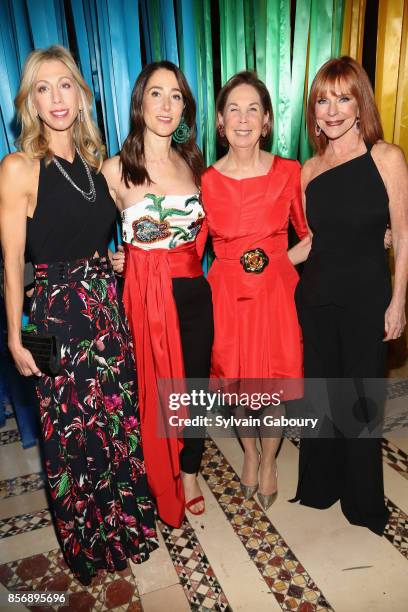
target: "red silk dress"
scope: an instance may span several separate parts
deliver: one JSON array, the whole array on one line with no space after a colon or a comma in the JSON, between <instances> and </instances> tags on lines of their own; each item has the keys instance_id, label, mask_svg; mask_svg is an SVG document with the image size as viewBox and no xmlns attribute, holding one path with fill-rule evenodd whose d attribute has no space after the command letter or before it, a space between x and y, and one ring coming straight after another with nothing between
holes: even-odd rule
<instances>
[{"instance_id":1,"label":"red silk dress","mask_svg":"<svg viewBox=\"0 0 408 612\"><path fill-rule=\"evenodd\" d=\"M212 357L211 376L222 378L301 378L303 374L302 338L294 301L294 291L298 281L298 274L287 256L289 219L291 221L299 238L307 237L308 231L301 200L300 167L299 162L275 156L270 169L266 175L238 180L225 176L212 166L207 170L202 179L202 194L207 223L216 257L207 277L212 289L215 333ZM262 248L269 257L269 263L261 273L246 272L239 260L245 251L256 248Z\"/></svg>"}]
</instances>

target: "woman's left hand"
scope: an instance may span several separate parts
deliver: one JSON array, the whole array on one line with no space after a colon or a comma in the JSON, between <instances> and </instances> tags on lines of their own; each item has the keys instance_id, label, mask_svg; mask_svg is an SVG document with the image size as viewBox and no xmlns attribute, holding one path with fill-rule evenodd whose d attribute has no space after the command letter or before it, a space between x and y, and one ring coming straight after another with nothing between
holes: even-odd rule
<instances>
[{"instance_id":1,"label":"woman's left hand","mask_svg":"<svg viewBox=\"0 0 408 612\"><path fill-rule=\"evenodd\" d=\"M125 256L124 249L122 245L118 245L118 249L115 253L109 252L109 257L115 274L120 275L123 273L125 261Z\"/></svg>"},{"instance_id":2,"label":"woman's left hand","mask_svg":"<svg viewBox=\"0 0 408 612\"><path fill-rule=\"evenodd\" d=\"M293 265L298 265L296 264L303 263L308 257L309 253L311 249L312 240L310 236L304 238L293 247L287 251L287 254L289 259Z\"/></svg>"},{"instance_id":3,"label":"woman's left hand","mask_svg":"<svg viewBox=\"0 0 408 612\"><path fill-rule=\"evenodd\" d=\"M385 336L383 340L384 342L395 339L399 338L402 334L404 330L406 323L405 308L405 304L401 304L391 301L391 302L385 313Z\"/></svg>"},{"instance_id":4,"label":"woman's left hand","mask_svg":"<svg viewBox=\"0 0 408 612\"><path fill-rule=\"evenodd\" d=\"M392 233L391 228L387 227L384 237L384 247L385 249L389 249L393 246Z\"/></svg>"}]
</instances>

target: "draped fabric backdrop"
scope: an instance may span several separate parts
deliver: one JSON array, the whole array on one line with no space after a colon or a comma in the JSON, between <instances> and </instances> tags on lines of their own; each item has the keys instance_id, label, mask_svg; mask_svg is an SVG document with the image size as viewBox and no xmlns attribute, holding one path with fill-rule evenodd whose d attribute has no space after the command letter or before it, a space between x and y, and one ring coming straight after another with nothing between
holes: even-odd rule
<instances>
[{"instance_id":1,"label":"draped fabric backdrop","mask_svg":"<svg viewBox=\"0 0 408 612\"><path fill-rule=\"evenodd\" d=\"M13 150L17 131L13 103L25 57L32 49L58 43L71 48L79 61L82 72L93 90L99 122L104 131L109 155L119 150L128 130L129 104L132 87L143 63L167 58L179 65L186 74L198 104L197 128L198 140L208 164L214 161L216 154L215 138L214 81L219 63L221 85L239 69L255 69L271 90L275 116L275 126L272 149L281 155L305 160L311 153L305 129L305 101L314 75L324 60L345 52L361 61L363 53L366 0L82 0L0 0L0 157ZM387 139L400 144L408 156L408 0L379 0L376 55L375 92ZM213 49L219 50L219 57L213 57Z\"/></svg>"},{"instance_id":2,"label":"draped fabric backdrop","mask_svg":"<svg viewBox=\"0 0 408 612\"><path fill-rule=\"evenodd\" d=\"M18 133L13 102L26 56L33 49L59 43L72 50L94 95L94 111L104 135L109 156L118 152L128 131L129 105L133 83L145 62L167 59L179 65L187 77L197 102L197 139L208 165L216 159L214 91L238 70L255 69L270 89L275 117L272 150L280 155L305 160L312 154L305 129L305 104L312 80L323 62L342 53L349 54L361 62L368 53L375 69L370 76L375 82L375 93L387 140L400 144L408 157L408 0L327 0L0 0L0 158L15 149L14 142ZM365 34L367 23L366 14L373 15L375 9L374 31Z\"/></svg>"}]
</instances>

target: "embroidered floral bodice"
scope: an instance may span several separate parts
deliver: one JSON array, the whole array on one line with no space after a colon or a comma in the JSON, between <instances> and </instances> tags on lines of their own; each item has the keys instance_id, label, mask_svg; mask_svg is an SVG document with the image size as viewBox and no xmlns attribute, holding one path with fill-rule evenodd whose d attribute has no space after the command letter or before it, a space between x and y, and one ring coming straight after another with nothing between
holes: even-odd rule
<instances>
[{"instance_id":1,"label":"embroidered floral bodice","mask_svg":"<svg viewBox=\"0 0 408 612\"><path fill-rule=\"evenodd\" d=\"M144 249L159 248L171 249L183 244L194 241L203 223L205 214L198 193L191 196L173 195L159 196L147 193L141 201L130 206L121 212L123 241Z\"/></svg>"}]
</instances>

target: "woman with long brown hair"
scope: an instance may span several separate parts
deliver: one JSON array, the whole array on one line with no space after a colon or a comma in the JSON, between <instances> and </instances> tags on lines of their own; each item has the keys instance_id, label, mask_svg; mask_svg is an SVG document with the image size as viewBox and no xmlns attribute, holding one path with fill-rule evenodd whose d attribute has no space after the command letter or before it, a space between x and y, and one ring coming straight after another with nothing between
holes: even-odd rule
<instances>
[{"instance_id":1,"label":"woman with long brown hair","mask_svg":"<svg viewBox=\"0 0 408 612\"><path fill-rule=\"evenodd\" d=\"M367 527L379 535L383 533L389 513L384 501L381 441L381 384L376 398L377 406L364 399L365 388L362 379L381 379L385 373L386 342L401 336L405 326L405 300L408 271L408 172L403 153L397 146L383 141L383 133L370 82L364 69L354 60L347 56L330 60L321 67L312 83L307 112L308 133L316 153L303 167L302 180L308 222L313 233L312 248L296 291L296 301L304 339L304 368L306 378L329 379L329 412L320 412L319 439L301 439L299 477L296 499L303 504L318 508L327 508L339 500L344 514L351 523ZM393 289L384 248L384 233L390 217L395 260L395 275Z\"/></svg>"},{"instance_id":2,"label":"woman with long brown hair","mask_svg":"<svg viewBox=\"0 0 408 612\"><path fill-rule=\"evenodd\" d=\"M16 105L22 128L19 143L20 151L4 157L0 172L0 225L5 274L5 297L8 325L8 345L20 374L37 376L37 390L41 419L45 464L57 534L67 564L82 584L89 584L100 568L112 571L125 570L129 556L136 563L143 562L158 545L154 524L153 504L148 492L140 438L132 341L121 303L117 297L115 277L107 255L117 213L101 170L104 150L98 130L91 117L92 95L68 50L58 46L32 52L25 63ZM33 335L52 334L61 345L60 372L55 376L42 374L31 353L21 344L24 256L25 248L35 267L35 287L31 303L30 322Z\"/></svg>"},{"instance_id":3,"label":"woman with long brown hair","mask_svg":"<svg viewBox=\"0 0 408 612\"><path fill-rule=\"evenodd\" d=\"M186 508L196 515L204 512L204 501L196 478L203 451L203 438L160 438L158 427L163 416L159 408L158 385L160 379L207 378L209 374L213 327L211 292L202 272L200 261L207 233L202 228L205 218L200 198L200 179L205 165L195 141L195 103L185 77L175 65L167 61L148 64L138 77L133 90L131 102L131 127L120 154L105 162L103 169L112 195L121 213L123 238L126 254L124 300L134 339L138 374L143 444L150 488L157 502L159 516L170 525L180 526ZM123 265L123 255L119 251L115 256L115 270L120 271Z\"/></svg>"}]
</instances>

